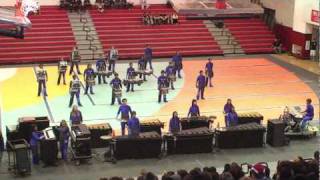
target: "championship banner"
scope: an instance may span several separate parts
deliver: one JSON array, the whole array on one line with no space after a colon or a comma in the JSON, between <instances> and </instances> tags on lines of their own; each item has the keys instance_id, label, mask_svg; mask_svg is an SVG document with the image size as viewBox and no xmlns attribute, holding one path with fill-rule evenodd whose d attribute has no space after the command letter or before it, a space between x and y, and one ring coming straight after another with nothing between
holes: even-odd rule
<instances>
[{"instance_id":1,"label":"championship banner","mask_svg":"<svg viewBox=\"0 0 320 180\"><path fill-rule=\"evenodd\" d=\"M314 10L312 10L311 15L311 21L314 22L319 23L320 11Z\"/></svg>"}]
</instances>

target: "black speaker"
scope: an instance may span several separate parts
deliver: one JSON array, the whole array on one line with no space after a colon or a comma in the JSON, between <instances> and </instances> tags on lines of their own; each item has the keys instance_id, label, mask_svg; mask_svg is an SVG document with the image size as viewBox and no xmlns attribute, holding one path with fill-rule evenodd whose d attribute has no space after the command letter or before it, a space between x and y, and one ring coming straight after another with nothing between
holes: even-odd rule
<instances>
[{"instance_id":1,"label":"black speaker","mask_svg":"<svg viewBox=\"0 0 320 180\"><path fill-rule=\"evenodd\" d=\"M58 150L57 140L53 139L51 140L41 140L40 143L40 157L44 164L49 165L53 165L55 164L57 160Z\"/></svg>"},{"instance_id":2,"label":"black speaker","mask_svg":"<svg viewBox=\"0 0 320 180\"><path fill-rule=\"evenodd\" d=\"M26 148L18 148L14 151L16 152L15 156L16 154L16 168L17 172L22 173L26 173L31 172L31 163L29 157L28 149Z\"/></svg>"},{"instance_id":3,"label":"black speaker","mask_svg":"<svg viewBox=\"0 0 320 180\"><path fill-rule=\"evenodd\" d=\"M278 146L282 146L286 145L286 140L284 132L285 128L285 124L281 120L275 119L271 120L268 120L267 129L267 142L269 145L277 147Z\"/></svg>"}]
</instances>

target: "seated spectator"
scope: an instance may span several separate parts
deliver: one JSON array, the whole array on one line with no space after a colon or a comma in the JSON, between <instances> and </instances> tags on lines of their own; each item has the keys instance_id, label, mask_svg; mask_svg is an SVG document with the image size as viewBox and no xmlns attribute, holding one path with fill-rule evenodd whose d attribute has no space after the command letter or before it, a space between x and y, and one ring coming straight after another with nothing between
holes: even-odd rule
<instances>
[{"instance_id":1,"label":"seated spectator","mask_svg":"<svg viewBox=\"0 0 320 180\"><path fill-rule=\"evenodd\" d=\"M269 172L268 168L264 165L260 163L256 163L258 164L253 165L250 171L250 177L254 180L268 180L271 179L267 176L269 176L268 172Z\"/></svg>"},{"instance_id":2,"label":"seated spectator","mask_svg":"<svg viewBox=\"0 0 320 180\"><path fill-rule=\"evenodd\" d=\"M103 0L96 0L96 4L97 10L101 13L105 12L104 11L104 5Z\"/></svg>"},{"instance_id":3,"label":"seated spectator","mask_svg":"<svg viewBox=\"0 0 320 180\"><path fill-rule=\"evenodd\" d=\"M282 53L282 44L280 39L278 38L276 38L273 43L273 48L275 53L280 54Z\"/></svg>"},{"instance_id":4,"label":"seated spectator","mask_svg":"<svg viewBox=\"0 0 320 180\"><path fill-rule=\"evenodd\" d=\"M242 169L237 163L233 162L232 164L231 162L230 168L230 172L235 179L239 179L244 176L244 171L243 173Z\"/></svg>"},{"instance_id":5,"label":"seated spectator","mask_svg":"<svg viewBox=\"0 0 320 180\"><path fill-rule=\"evenodd\" d=\"M184 178L184 177L188 175L188 172L186 170L180 169L182 170L178 170L177 173L177 175L178 173L183 180Z\"/></svg>"},{"instance_id":6,"label":"seated spectator","mask_svg":"<svg viewBox=\"0 0 320 180\"><path fill-rule=\"evenodd\" d=\"M171 17L172 17L172 22L173 24L177 24L178 22L178 15L175 13L173 13Z\"/></svg>"},{"instance_id":7,"label":"seated spectator","mask_svg":"<svg viewBox=\"0 0 320 180\"><path fill-rule=\"evenodd\" d=\"M235 180L230 172L225 172L220 175L220 180Z\"/></svg>"},{"instance_id":8,"label":"seated spectator","mask_svg":"<svg viewBox=\"0 0 320 180\"><path fill-rule=\"evenodd\" d=\"M319 164L319 151L315 151L314 154L314 160L316 160Z\"/></svg>"}]
</instances>

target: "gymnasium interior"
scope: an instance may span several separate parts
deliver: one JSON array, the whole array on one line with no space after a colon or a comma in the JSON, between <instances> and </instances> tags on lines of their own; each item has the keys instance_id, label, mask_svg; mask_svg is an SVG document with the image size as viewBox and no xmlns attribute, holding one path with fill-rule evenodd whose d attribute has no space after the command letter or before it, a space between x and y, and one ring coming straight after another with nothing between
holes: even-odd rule
<instances>
[{"instance_id":1,"label":"gymnasium interior","mask_svg":"<svg viewBox=\"0 0 320 180\"><path fill-rule=\"evenodd\" d=\"M0 0L0 179L65 180L87 180L91 179L106 180L252 180L319 180L320 118L320 55L319 44L320 0L75 0Z\"/></svg>"}]
</instances>

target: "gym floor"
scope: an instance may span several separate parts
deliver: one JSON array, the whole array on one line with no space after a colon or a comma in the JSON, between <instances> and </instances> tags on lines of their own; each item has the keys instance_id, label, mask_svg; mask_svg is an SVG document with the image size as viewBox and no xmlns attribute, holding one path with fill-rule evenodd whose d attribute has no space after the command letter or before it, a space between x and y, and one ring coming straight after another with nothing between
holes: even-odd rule
<instances>
[{"instance_id":1,"label":"gym floor","mask_svg":"<svg viewBox=\"0 0 320 180\"><path fill-rule=\"evenodd\" d=\"M213 80L214 87L205 89L205 99L198 102L202 115L217 115L216 125L224 126L222 110L227 98L231 98L238 112L260 112L264 117L264 123L271 118L278 118L285 106L299 106L304 107L306 98L312 98L316 114L315 120L319 120L319 96L318 75L280 60L273 56L260 56L253 56L218 58L214 58L214 66L215 76ZM319 137L307 141L293 141L289 146L278 148L272 148L268 146L266 148L252 149L223 150L210 154L180 155L167 157L161 160L156 159L140 160L128 160L120 161L115 165L100 162L101 157L97 156L92 160L92 164L78 167L61 162L61 165L55 168L48 168L34 167L31 179L89 179L115 175L136 176L141 169L147 169L159 174L165 170L210 166L223 167L224 163L235 161L240 163L249 162L267 161L274 166L276 161L282 159L291 159L298 155L310 157L317 148ZM69 99L68 86L64 85L57 86L57 66L45 66L48 72L49 80L47 84L48 98L36 97L37 85L34 71L34 67L9 67L0 69L0 75L1 126L4 133L5 126L17 124L17 118L24 116L48 116L52 124L57 124L63 119L68 120L70 109L68 105ZM148 81L140 86L135 86L135 92L123 93L123 97L127 98L129 104L137 113L141 120L154 119L159 119L167 124L173 111L178 111L180 117L186 116L192 99L196 96L195 80L199 71L204 68L207 58L197 57L184 60L183 79L178 79L175 83L175 90L170 91L168 97L169 102L158 104L157 99L156 78L167 65L169 59L162 59L154 63L154 76L147 76ZM120 122L114 118L118 109L118 105L111 106L111 89L109 85L102 84L94 87L94 95L83 95L83 88L81 94L81 100L83 105L80 109L83 114L85 124L103 123L108 122L118 132L120 128ZM128 63L120 63L115 67L121 78L125 77L125 73L128 66ZM6 158L5 156L0 168L3 173L2 177L9 179L13 177L6 173ZM71 77L67 75L67 85ZM80 67L83 72L86 65ZM101 155L101 149L96 152ZM106 81L111 82L110 77Z\"/></svg>"}]
</instances>

